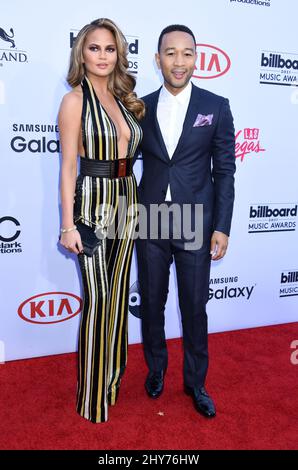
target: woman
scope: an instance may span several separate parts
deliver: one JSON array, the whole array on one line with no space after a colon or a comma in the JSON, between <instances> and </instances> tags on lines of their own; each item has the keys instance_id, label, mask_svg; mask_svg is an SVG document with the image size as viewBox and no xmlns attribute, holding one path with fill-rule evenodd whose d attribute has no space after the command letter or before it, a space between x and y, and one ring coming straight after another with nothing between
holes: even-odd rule
<instances>
[{"instance_id":1,"label":"woman","mask_svg":"<svg viewBox=\"0 0 298 470\"><path fill-rule=\"evenodd\" d=\"M136 181L132 171L132 160L141 139L141 129L137 121L144 116L144 104L134 94L135 79L128 73L127 44L124 35L110 19L98 19L83 27L77 37L72 50L67 81L74 89L63 97L59 114L59 125L62 148L61 190L62 214L61 244L71 252L78 254L84 292L84 302L80 326L78 347L79 357L77 410L80 415L95 423L108 421L108 404L114 405L118 395L120 383L127 362L127 330L129 277L133 245L133 236L137 221L136 216L137 196ZM102 240L92 256L84 254L82 239L75 223L100 230ZM77 178L77 155L81 155L80 174ZM114 223L115 234L112 239L107 234Z\"/></svg>"}]
</instances>

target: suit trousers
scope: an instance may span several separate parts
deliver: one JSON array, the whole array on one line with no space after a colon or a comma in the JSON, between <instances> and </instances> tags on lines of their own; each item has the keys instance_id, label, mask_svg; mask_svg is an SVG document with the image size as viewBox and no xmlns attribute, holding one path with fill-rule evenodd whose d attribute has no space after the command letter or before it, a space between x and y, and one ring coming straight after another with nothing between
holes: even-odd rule
<instances>
[{"instance_id":1,"label":"suit trousers","mask_svg":"<svg viewBox=\"0 0 298 470\"><path fill-rule=\"evenodd\" d=\"M138 271L141 299L142 332L145 358L150 371L156 372L167 369L168 358L165 334L165 307L168 293L171 262L175 262L179 303L183 333L183 340L184 360L183 364L184 385L191 387L200 387L204 385L208 367L208 349L206 304L208 300L211 255L210 257L210 244L211 232L203 241L202 248L193 250L186 249L184 237L174 238L173 224L176 222L172 217L169 224L169 235L168 239L157 238L137 239L136 244L138 264Z\"/></svg>"}]
</instances>

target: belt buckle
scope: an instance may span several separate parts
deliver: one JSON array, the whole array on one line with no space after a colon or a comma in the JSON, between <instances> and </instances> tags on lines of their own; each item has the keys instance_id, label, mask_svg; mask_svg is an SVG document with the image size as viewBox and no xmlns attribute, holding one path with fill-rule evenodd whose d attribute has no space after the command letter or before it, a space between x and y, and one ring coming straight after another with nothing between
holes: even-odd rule
<instances>
[{"instance_id":1,"label":"belt buckle","mask_svg":"<svg viewBox=\"0 0 298 470\"><path fill-rule=\"evenodd\" d=\"M127 162L125 158L121 158L123 159L119 159L118 168L118 177L125 177L126 175L126 164Z\"/></svg>"}]
</instances>

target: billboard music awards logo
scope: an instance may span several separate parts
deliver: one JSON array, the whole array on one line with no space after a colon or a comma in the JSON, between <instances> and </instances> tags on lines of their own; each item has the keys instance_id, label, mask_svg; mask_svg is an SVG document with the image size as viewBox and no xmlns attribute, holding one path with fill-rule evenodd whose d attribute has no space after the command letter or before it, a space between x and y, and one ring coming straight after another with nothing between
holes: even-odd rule
<instances>
[{"instance_id":1,"label":"billboard music awards logo","mask_svg":"<svg viewBox=\"0 0 298 470\"><path fill-rule=\"evenodd\" d=\"M32 153L45 154L49 153L51 154L60 152L60 143L57 137L59 132L58 125L50 124L24 123L13 123L12 126L13 135L10 144L12 150L17 153L22 153L27 151ZM53 133L53 136L49 135Z\"/></svg>"},{"instance_id":2,"label":"billboard music awards logo","mask_svg":"<svg viewBox=\"0 0 298 470\"><path fill-rule=\"evenodd\" d=\"M298 205L293 203L266 203L264 204L254 204L250 206L249 211L248 233L280 232L296 231L297 221L297 213Z\"/></svg>"},{"instance_id":3,"label":"billboard music awards logo","mask_svg":"<svg viewBox=\"0 0 298 470\"><path fill-rule=\"evenodd\" d=\"M23 50L18 50L16 44L14 29L12 28L9 29L0 27L0 67L7 63L26 63L28 60L27 52Z\"/></svg>"},{"instance_id":4,"label":"billboard music awards logo","mask_svg":"<svg viewBox=\"0 0 298 470\"><path fill-rule=\"evenodd\" d=\"M260 59L260 71L259 76L260 80L260 84L266 84L287 86L298 85L298 54L288 53L284 52L268 51L262 51Z\"/></svg>"},{"instance_id":5,"label":"billboard music awards logo","mask_svg":"<svg viewBox=\"0 0 298 470\"><path fill-rule=\"evenodd\" d=\"M217 78L227 73L231 65L231 61L229 57L226 52L219 48L215 46L207 44L197 44L197 51L198 57L196 63L195 70L193 74L193 78L206 79L210 79Z\"/></svg>"},{"instance_id":6,"label":"billboard music awards logo","mask_svg":"<svg viewBox=\"0 0 298 470\"><path fill-rule=\"evenodd\" d=\"M246 156L256 155L261 154L266 150L261 146L260 139L260 128L245 128L237 132L235 136L235 157L239 159L242 163Z\"/></svg>"},{"instance_id":7,"label":"billboard music awards logo","mask_svg":"<svg viewBox=\"0 0 298 470\"><path fill-rule=\"evenodd\" d=\"M241 299L250 300L256 285L237 285L239 280L238 276L228 276L226 277L210 278L209 285L209 300L213 300L234 299Z\"/></svg>"},{"instance_id":8,"label":"billboard music awards logo","mask_svg":"<svg viewBox=\"0 0 298 470\"><path fill-rule=\"evenodd\" d=\"M279 297L287 297L298 296L298 270L284 270L281 274L280 282Z\"/></svg>"},{"instance_id":9,"label":"billboard music awards logo","mask_svg":"<svg viewBox=\"0 0 298 470\"><path fill-rule=\"evenodd\" d=\"M131 73L136 74L138 73L139 65L139 37L135 36L126 35L126 39L128 44L128 52L127 57L129 64L128 71ZM72 48L74 42L79 31L80 30L72 29L70 33L70 48Z\"/></svg>"},{"instance_id":10,"label":"billboard music awards logo","mask_svg":"<svg viewBox=\"0 0 298 470\"><path fill-rule=\"evenodd\" d=\"M62 322L70 319L79 314L82 309L82 299L75 294L64 292L49 292L47 293L38 294L27 299L21 303L18 309L18 314L21 319L27 322L37 324L48 324Z\"/></svg>"},{"instance_id":11,"label":"billboard music awards logo","mask_svg":"<svg viewBox=\"0 0 298 470\"><path fill-rule=\"evenodd\" d=\"M139 67L138 63L139 45L139 38L134 36L126 36L126 38L128 42L128 53L127 57L129 64L129 68L128 70L132 73L137 74L138 72Z\"/></svg>"},{"instance_id":12,"label":"billboard music awards logo","mask_svg":"<svg viewBox=\"0 0 298 470\"><path fill-rule=\"evenodd\" d=\"M21 234L20 223L17 219L11 216L4 216L0 218L0 254L14 254L22 252L22 246L19 240L20 234Z\"/></svg>"}]
</instances>

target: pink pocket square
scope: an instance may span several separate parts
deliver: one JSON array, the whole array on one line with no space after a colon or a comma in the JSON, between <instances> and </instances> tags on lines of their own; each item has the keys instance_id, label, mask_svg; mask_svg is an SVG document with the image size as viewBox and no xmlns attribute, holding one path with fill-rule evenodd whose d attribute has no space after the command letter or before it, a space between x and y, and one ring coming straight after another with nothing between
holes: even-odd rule
<instances>
[{"instance_id":1,"label":"pink pocket square","mask_svg":"<svg viewBox=\"0 0 298 470\"><path fill-rule=\"evenodd\" d=\"M204 115L200 114L198 114L195 121L193 125L193 127L200 127L210 125L212 124L213 116L213 114Z\"/></svg>"}]
</instances>

